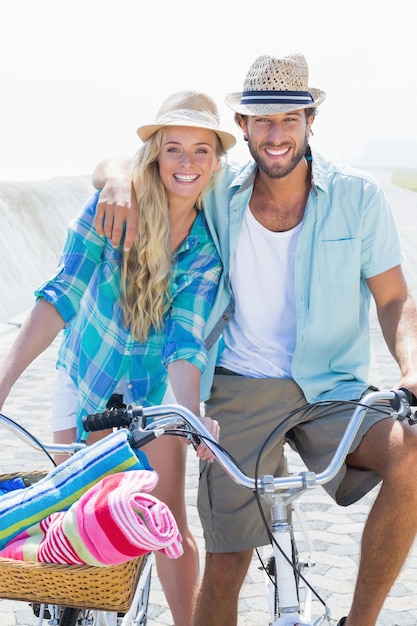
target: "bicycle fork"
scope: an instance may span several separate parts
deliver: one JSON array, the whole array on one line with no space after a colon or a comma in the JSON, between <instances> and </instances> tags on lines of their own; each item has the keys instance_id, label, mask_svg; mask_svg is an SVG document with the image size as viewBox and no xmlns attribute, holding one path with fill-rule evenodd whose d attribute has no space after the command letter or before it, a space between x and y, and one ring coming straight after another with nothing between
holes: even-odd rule
<instances>
[{"instance_id":1,"label":"bicycle fork","mask_svg":"<svg viewBox=\"0 0 417 626\"><path fill-rule=\"evenodd\" d=\"M293 563L297 557L294 553L293 538L293 525L288 511L291 498L285 495L276 494L272 496L263 495L270 505L272 544L274 559L275 575L267 579L269 609L271 618L270 626L319 626L325 623L330 624L330 616L325 614L312 622L311 613L312 596L309 587L306 588L306 596L303 603L304 609L302 613L300 609L299 586L299 568L303 565ZM310 550L310 543L307 531L300 518L303 533ZM298 508L294 500L293 507L297 515ZM306 567L312 565L307 562Z\"/></svg>"}]
</instances>

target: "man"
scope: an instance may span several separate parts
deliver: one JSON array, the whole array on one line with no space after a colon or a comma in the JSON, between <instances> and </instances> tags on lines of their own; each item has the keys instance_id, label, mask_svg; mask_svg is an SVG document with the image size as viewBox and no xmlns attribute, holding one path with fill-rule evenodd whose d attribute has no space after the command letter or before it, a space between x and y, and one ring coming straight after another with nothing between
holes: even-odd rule
<instances>
[{"instance_id":1,"label":"man","mask_svg":"<svg viewBox=\"0 0 417 626\"><path fill-rule=\"evenodd\" d=\"M278 59L267 56L258 58L248 71L242 92L226 97L254 159L244 168L225 167L222 179L204 202L206 216L222 257L226 281L221 287L211 319L209 345L224 320L229 320L212 351L212 364L206 367L207 414L220 422L221 442L252 476L259 448L275 426L291 414L287 435L310 469L318 471L328 464L345 429L353 407L337 404L338 400L358 399L368 386L369 352L369 301L373 296L384 338L400 369L399 385L417 392L417 312L401 269L402 253L394 221L381 188L370 176L327 162L307 144L317 107L323 102L326 93L308 86L308 67L304 56L297 54ZM365 525L356 587L349 615L338 623L342 626L374 626L382 605L403 564L417 532L417 482L412 479L417 460L417 430L369 410L339 476L325 487L340 505L352 504L382 480L382 485ZM251 560L253 547L268 543L252 494L236 486L214 463L202 467L198 501L207 550L204 574L196 603L194 626L232 626L237 624L238 595ZM277 473L281 465L283 435L262 461L260 473ZM110 201L105 228L109 237L113 216ZM234 300L234 313L222 315L226 304ZM102 230L103 206L97 217L97 227ZM401 518L401 532L391 532ZM129 223L124 246L130 246ZM119 230L122 211L114 224ZM335 402L314 405L322 400Z\"/></svg>"}]
</instances>

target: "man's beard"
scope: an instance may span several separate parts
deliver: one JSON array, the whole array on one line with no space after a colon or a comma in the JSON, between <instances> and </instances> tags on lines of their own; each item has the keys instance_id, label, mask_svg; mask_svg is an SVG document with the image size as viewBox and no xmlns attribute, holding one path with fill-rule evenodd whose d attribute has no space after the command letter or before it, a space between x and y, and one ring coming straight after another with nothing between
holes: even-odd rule
<instances>
[{"instance_id":1,"label":"man's beard","mask_svg":"<svg viewBox=\"0 0 417 626\"><path fill-rule=\"evenodd\" d=\"M308 144L307 138L305 138L305 142L293 155L290 161L285 164L272 162L266 158L261 156L255 147L251 143L250 139L248 139L248 145L251 156L256 162L259 169L271 179L277 179L284 178L294 170L298 164L305 156Z\"/></svg>"}]
</instances>

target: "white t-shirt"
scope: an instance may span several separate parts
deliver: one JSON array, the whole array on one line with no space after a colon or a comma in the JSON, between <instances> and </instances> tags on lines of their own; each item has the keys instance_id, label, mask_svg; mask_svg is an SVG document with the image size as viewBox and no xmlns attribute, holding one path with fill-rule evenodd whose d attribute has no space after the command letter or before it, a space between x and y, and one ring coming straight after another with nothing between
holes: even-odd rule
<instances>
[{"instance_id":1,"label":"white t-shirt","mask_svg":"<svg viewBox=\"0 0 417 626\"><path fill-rule=\"evenodd\" d=\"M247 207L238 241L235 261L230 276L232 289L235 296L235 313L223 333L225 347L218 360L218 364L235 372L253 377L290 377L292 356L295 348L296 332L296 324L294 290L294 260L297 241L302 224L297 225L294 229L283 232L274 232L267 229L256 220Z\"/></svg>"}]
</instances>

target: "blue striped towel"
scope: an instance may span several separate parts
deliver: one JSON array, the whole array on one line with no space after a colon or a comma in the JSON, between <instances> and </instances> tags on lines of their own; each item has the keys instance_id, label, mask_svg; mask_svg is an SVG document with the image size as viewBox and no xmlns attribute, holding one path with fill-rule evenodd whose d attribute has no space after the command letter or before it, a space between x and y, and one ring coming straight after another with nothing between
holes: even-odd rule
<instances>
[{"instance_id":1,"label":"blue striped towel","mask_svg":"<svg viewBox=\"0 0 417 626\"><path fill-rule=\"evenodd\" d=\"M18 534L46 517L52 513L66 510L75 502L91 487L107 475L128 470L151 469L144 454L138 457L127 442L128 434L124 428L111 434L98 442L79 451L63 463L55 468L38 482L24 489L20 489L6 493L0 496L0 550Z\"/></svg>"}]
</instances>

